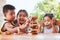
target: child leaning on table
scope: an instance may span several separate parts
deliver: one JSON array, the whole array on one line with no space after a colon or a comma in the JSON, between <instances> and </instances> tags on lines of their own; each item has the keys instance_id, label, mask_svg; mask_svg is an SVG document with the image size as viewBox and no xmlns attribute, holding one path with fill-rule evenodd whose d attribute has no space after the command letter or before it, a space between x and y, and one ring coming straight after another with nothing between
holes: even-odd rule
<instances>
[{"instance_id":1,"label":"child leaning on table","mask_svg":"<svg viewBox=\"0 0 60 40\"><path fill-rule=\"evenodd\" d=\"M14 28L13 20L15 19L15 7L9 4L5 5L4 4L3 10L3 14L5 18L4 21L3 21L1 26L0 31L2 31L2 33L8 34L12 34L18 31L16 30L19 28Z\"/></svg>"},{"instance_id":2,"label":"child leaning on table","mask_svg":"<svg viewBox=\"0 0 60 40\"><path fill-rule=\"evenodd\" d=\"M21 10L23 9L19 10L19 12L17 14L16 20L14 22L15 26L20 26L21 29L19 29L19 33L22 34L27 33L27 31L26 31L29 26L29 23L28 14L26 10Z\"/></svg>"},{"instance_id":3,"label":"child leaning on table","mask_svg":"<svg viewBox=\"0 0 60 40\"><path fill-rule=\"evenodd\" d=\"M43 23L40 24L44 24L40 27L43 29L43 33L57 33L58 31L57 32L57 28L53 23L53 19L52 21L53 17L53 14L45 14L43 19ZM42 28L42 26L43 26L43 27ZM41 29L41 31L42 31L42 30Z\"/></svg>"}]
</instances>

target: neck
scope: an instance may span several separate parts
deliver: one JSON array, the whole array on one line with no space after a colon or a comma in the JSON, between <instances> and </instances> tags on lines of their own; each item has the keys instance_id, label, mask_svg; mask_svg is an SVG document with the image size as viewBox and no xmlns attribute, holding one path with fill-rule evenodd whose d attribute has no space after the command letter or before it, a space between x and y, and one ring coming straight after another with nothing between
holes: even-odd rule
<instances>
[{"instance_id":1,"label":"neck","mask_svg":"<svg viewBox=\"0 0 60 40\"><path fill-rule=\"evenodd\" d=\"M52 28L52 26L47 26L47 30L48 29Z\"/></svg>"}]
</instances>

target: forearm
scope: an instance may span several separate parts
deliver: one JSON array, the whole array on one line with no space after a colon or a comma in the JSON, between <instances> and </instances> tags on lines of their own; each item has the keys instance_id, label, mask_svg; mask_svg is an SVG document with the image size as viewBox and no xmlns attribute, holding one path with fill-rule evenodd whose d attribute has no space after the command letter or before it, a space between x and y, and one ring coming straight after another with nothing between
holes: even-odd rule
<instances>
[{"instance_id":1,"label":"forearm","mask_svg":"<svg viewBox=\"0 0 60 40\"><path fill-rule=\"evenodd\" d=\"M30 25L27 23L25 24L20 26L21 31L22 30L28 27Z\"/></svg>"},{"instance_id":2,"label":"forearm","mask_svg":"<svg viewBox=\"0 0 60 40\"><path fill-rule=\"evenodd\" d=\"M7 32L8 31L11 33L16 33L18 30L17 26L16 28L7 28Z\"/></svg>"}]
</instances>

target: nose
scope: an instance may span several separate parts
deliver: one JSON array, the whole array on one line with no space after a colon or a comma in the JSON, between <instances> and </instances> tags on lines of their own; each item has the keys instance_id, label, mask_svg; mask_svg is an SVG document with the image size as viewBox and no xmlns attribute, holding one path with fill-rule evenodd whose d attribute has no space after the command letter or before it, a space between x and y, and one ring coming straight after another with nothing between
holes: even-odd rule
<instances>
[{"instance_id":1,"label":"nose","mask_svg":"<svg viewBox=\"0 0 60 40\"><path fill-rule=\"evenodd\" d=\"M24 18L22 15L20 18Z\"/></svg>"},{"instance_id":2,"label":"nose","mask_svg":"<svg viewBox=\"0 0 60 40\"><path fill-rule=\"evenodd\" d=\"M48 25L48 22L45 22L45 25Z\"/></svg>"}]
</instances>

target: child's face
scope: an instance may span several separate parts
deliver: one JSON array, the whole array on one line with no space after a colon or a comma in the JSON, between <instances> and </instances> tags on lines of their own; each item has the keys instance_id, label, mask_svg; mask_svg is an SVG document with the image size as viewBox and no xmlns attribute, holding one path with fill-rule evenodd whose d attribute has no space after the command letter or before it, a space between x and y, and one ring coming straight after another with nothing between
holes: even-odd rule
<instances>
[{"instance_id":1,"label":"child's face","mask_svg":"<svg viewBox=\"0 0 60 40\"><path fill-rule=\"evenodd\" d=\"M8 11L5 15L6 19L10 21L13 21L15 17L15 14L14 10L8 10Z\"/></svg>"},{"instance_id":2,"label":"child's face","mask_svg":"<svg viewBox=\"0 0 60 40\"><path fill-rule=\"evenodd\" d=\"M47 16L45 17L44 18L44 25L47 26L51 26L51 19Z\"/></svg>"},{"instance_id":3,"label":"child's face","mask_svg":"<svg viewBox=\"0 0 60 40\"><path fill-rule=\"evenodd\" d=\"M26 12L20 12L17 19L20 24L26 23L24 22L26 21L25 18L27 17L25 13Z\"/></svg>"}]
</instances>

